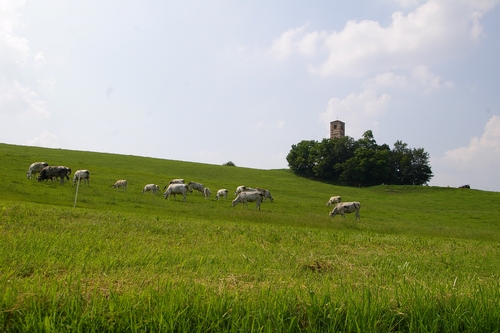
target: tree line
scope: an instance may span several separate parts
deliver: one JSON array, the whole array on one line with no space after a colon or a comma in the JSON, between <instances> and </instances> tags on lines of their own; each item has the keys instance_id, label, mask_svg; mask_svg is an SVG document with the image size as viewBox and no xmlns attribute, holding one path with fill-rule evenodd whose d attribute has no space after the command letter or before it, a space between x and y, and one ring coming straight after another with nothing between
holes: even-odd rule
<instances>
[{"instance_id":1,"label":"tree line","mask_svg":"<svg viewBox=\"0 0 500 333\"><path fill-rule=\"evenodd\" d=\"M422 148L409 148L407 144L397 140L392 150L387 144L378 145L375 140L372 131L368 129L358 141L348 136L340 138L324 139L320 142L313 140L304 140L294 145L287 156L287 160L290 168L295 174L305 177L328 181L341 184L355 186L371 186L381 184L410 185L425 185L433 176L429 161L429 154Z\"/></svg>"}]
</instances>

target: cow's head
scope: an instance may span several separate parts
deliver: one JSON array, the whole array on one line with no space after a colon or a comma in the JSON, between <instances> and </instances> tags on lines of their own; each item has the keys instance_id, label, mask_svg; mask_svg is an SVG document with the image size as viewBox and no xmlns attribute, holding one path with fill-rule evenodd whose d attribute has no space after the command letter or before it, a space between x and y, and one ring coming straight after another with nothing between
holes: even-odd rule
<instances>
[{"instance_id":1,"label":"cow's head","mask_svg":"<svg viewBox=\"0 0 500 333\"><path fill-rule=\"evenodd\" d=\"M44 180L48 179L47 172L47 171L45 168L41 170L39 175L37 179L40 182Z\"/></svg>"},{"instance_id":2,"label":"cow's head","mask_svg":"<svg viewBox=\"0 0 500 333\"><path fill-rule=\"evenodd\" d=\"M333 218L335 216L339 213L339 211L337 207L335 207L329 214L329 216Z\"/></svg>"}]
</instances>

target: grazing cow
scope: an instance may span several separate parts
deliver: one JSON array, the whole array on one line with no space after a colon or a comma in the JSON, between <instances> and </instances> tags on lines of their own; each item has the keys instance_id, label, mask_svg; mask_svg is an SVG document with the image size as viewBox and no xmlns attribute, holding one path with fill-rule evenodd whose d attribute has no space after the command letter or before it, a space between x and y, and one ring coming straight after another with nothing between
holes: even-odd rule
<instances>
[{"instance_id":1,"label":"grazing cow","mask_svg":"<svg viewBox=\"0 0 500 333\"><path fill-rule=\"evenodd\" d=\"M71 173L71 169L65 166L45 166L40 172L40 174L38 178L37 178L39 182L59 177L60 179L60 185L64 184L64 179L65 177L68 181L69 180L69 176Z\"/></svg>"},{"instance_id":2,"label":"grazing cow","mask_svg":"<svg viewBox=\"0 0 500 333\"><path fill-rule=\"evenodd\" d=\"M335 203L336 204L341 202L341 197L339 196L332 196L327 203L326 206L329 206Z\"/></svg>"},{"instance_id":3,"label":"grazing cow","mask_svg":"<svg viewBox=\"0 0 500 333\"><path fill-rule=\"evenodd\" d=\"M204 185L200 183L194 182L189 182L187 186L188 186L189 191L192 192L193 190L194 189L203 194L204 192Z\"/></svg>"},{"instance_id":4,"label":"grazing cow","mask_svg":"<svg viewBox=\"0 0 500 333\"><path fill-rule=\"evenodd\" d=\"M128 184L127 180L117 180L113 186L112 184L112 188L117 188L115 189L122 188L122 191L126 191L127 189Z\"/></svg>"},{"instance_id":5,"label":"grazing cow","mask_svg":"<svg viewBox=\"0 0 500 333\"><path fill-rule=\"evenodd\" d=\"M183 201L186 201L186 195L189 190L188 185L184 184L170 184L164 194L164 198L168 200L171 195L174 195L174 199L176 194L182 194L183 196Z\"/></svg>"},{"instance_id":6,"label":"grazing cow","mask_svg":"<svg viewBox=\"0 0 500 333\"><path fill-rule=\"evenodd\" d=\"M466 184L466 185L459 186L459 188L463 188L470 189L470 185Z\"/></svg>"},{"instance_id":7,"label":"grazing cow","mask_svg":"<svg viewBox=\"0 0 500 333\"><path fill-rule=\"evenodd\" d=\"M153 195L157 193L156 192L160 191L160 189L159 185L153 184L147 184L142 191L142 193L148 192L151 191Z\"/></svg>"},{"instance_id":8,"label":"grazing cow","mask_svg":"<svg viewBox=\"0 0 500 333\"><path fill-rule=\"evenodd\" d=\"M90 183L90 172L87 170L77 170L74 174L73 181L73 185L75 185L78 180L83 180L84 184L87 182L88 187Z\"/></svg>"},{"instance_id":9,"label":"grazing cow","mask_svg":"<svg viewBox=\"0 0 500 333\"><path fill-rule=\"evenodd\" d=\"M209 198L211 194L211 192L209 188L207 187L205 187L203 191L203 192L205 199L209 199Z\"/></svg>"},{"instance_id":10,"label":"grazing cow","mask_svg":"<svg viewBox=\"0 0 500 333\"><path fill-rule=\"evenodd\" d=\"M41 172L42 169L48 166L48 163L44 162L33 162L29 167L29 169L27 173L27 177L28 179L32 179L32 176L36 176L36 174Z\"/></svg>"},{"instance_id":11,"label":"grazing cow","mask_svg":"<svg viewBox=\"0 0 500 333\"><path fill-rule=\"evenodd\" d=\"M359 210L360 212L360 203L358 202L345 202L343 203L338 203L336 206L329 215L333 218L335 215L340 214L341 216L345 218L345 213L353 213L354 211L357 220L359 221L360 219Z\"/></svg>"},{"instance_id":12,"label":"grazing cow","mask_svg":"<svg viewBox=\"0 0 500 333\"><path fill-rule=\"evenodd\" d=\"M235 191L235 194L233 195L237 196L240 193L246 190L246 186L240 185L242 186L238 186Z\"/></svg>"},{"instance_id":13,"label":"grazing cow","mask_svg":"<svg viewBox=\"0 0 500 333\"><path fill-rule=\"evenodd\" d=\"M272 202L273 202L273 197L271 195L270 191L266 189L260 188L257 187L257 190L263 193L264 198L265 199L263 200L268 199Z\"/></svg>"},{"instance_id":14,"label":"grazing cow","mask_svg":"<svg viewBox=\"0 0 500 333\"><path fill-rule=\"evenodd\" d=\"M217 193L215 199L218 200L218 199L224 197L226 201L227 200L228 190L226 189L219 189Z\"/></svg>"},{"instance_id":15,"label":"grazing cow","mask_svg":"<svg viewBox=\"0 0 500 333\"><path fill-rule=\"evenodd\" d=\"M240 193L239 193L237 197L232 201L232 206L234 206L238 204L238 203L242 203L248 207L248 202L256 202L256 208L260 210L260 204L263 200L263 196L262 192L258 191L244 191Z\"/></svg>"},{"instance_id":16,"label":"grazing cow","mask_svg":"<svg viewBox=\"0 0 500 333\"><path fill-rule=\"evenodd\" d=\"M171 184L183 184L185 183L184 179L174 179L170 181L169 184L164 186L163 190L165 191L167 187Z\"/></svg>"}]
</instances>

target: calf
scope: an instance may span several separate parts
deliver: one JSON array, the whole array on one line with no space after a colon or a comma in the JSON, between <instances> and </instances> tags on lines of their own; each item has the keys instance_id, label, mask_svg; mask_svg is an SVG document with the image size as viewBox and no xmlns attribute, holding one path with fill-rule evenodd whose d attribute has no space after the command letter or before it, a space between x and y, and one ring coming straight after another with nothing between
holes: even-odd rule
<instances>
[{"instance_id":1,"label":"calf","mask_svg":"<svg viewBox=\"0 0 500 333\"><path fill-rule=\"evenodd\" d=\"M237 196L240 193L246 190L246 187L242 185L240 186L238 186L235 191L235 194L233 195Z\"/></svg>"},{"instance_id":2,"label":"calf","mask_svg":"<svg viewBox=\"0 0 500 333\"><path fill-rule=\"evenodd\" d=\"M215 199L218 200L218 199L224 197L226 201L227 200L228 190L226 189L219 189L217 193Z\"/></svg>"},{"instance_id":3,"label":"calf","mask_svg":"<svg viewBox=\"0 0 500 333\"><path fill-rule=\"evenodd\" d=\"M71 169L65 166L45 166L40 172L40 174L38 178L37 178L39 182L59 177L60 179L60 185L64 184L64 181L65 177L68 181L69 180L69 176L71 173Z\"/></svg>"},{"instance_id":4,"label":"calf","mask_svg":"<svg viewBox=\"0 0 500 333\"><path fill-rule=\"evenodd\" d=\"M194 182L189 182L187 186L188 186L189 192L192 192L193 190L194 189L203 194L204 192L204 185L200 183Z\"/></svg>"},{"instance_id":5,"label":"calf","mask_svg":"<svg viewBox=\"0 0 500 333\"><path fill-rule=\"evenodd\" d=\"M147 184L142 191L142 193L145 193L151 191L153 195L160 190L160 189L159 185L153 184Z\"/></svg>"},{"instance_id":6,"label":"calf","mask_svg":"<svg viewBox=\"0 0 500 333\"><path fill-rule=\"evenodd\" d=\"M87 182L88 187L90 183L90 172L87 170L77 170L74 175L73 180L73 185L75 185L77 181L82 180L83 180L84 184Z\"/></svg>"},{"instance_id":7,"label":"calf","mask_svg":"<svg viewBox=\"0 0 500 333\"><path fill-rule=\"evenodd\" d=\"M360 203L358 202L345 202L343 203L338 203L336 206L329 215L333 218L335 215L340 214L341 216L345 218L345 213L353 213L354 211L357 220L359 221L360 219L359 210L360 212Z\"/></svg>"},{"instance_id":8,"label":"calf","mask_svg":"<svg viewBox=\"0 0 500 333\"><path fill-rule=\"evenodd\" d=\"M128 184L127 180L117 180L113 186L112 184L112 188L117 188L115 189L121 188L123 192L124 191L128 190L127 189Z\"/></svg>"},{"instance_id":9,"label":"calf","mask_svg":"<svg viewBox=\"0 0 500 333\"><path fill-rule=\"evenodd\" d=\"M32 179L32 176L36 176L36 174L41 172L42 169L48 166L48 163L44 162L33 162L29 167L29 169L27 173L27 177L28 179Z\"/></svg>"},{"instance_id":10,"label":"calf","mask_svg":"<svg viewBox=\"0 0 500 333\"><path fill-rule=\"evenodd\" d=\"M205 199L209 199L209 198L211 194L211 192L209 188L207 187L205 187L203 191L203 192Z\"/></svg>"},{"instance_id":11,"label":"calf","mask_svg":"<svg viewBox=\"0 0 500 333\"><path fill-rule=\"evenodd\" d=\"M327 203L326 206L329 206L335 203L336 204L341 202L341 197L339 196L332 196Z\"/></svg>"}]
</instances>

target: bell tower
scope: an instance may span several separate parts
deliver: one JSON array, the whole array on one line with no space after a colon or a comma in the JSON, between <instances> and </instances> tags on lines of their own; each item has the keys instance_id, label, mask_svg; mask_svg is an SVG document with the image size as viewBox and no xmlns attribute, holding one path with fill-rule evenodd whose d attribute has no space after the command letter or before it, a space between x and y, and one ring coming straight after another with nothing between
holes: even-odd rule
<instances>
[{"instance_id":1,"label":"bell tower","mask_svg":"<svg viewBox=\"0 0 500 333\"><path fill-rule=\"evenodd\" d=\"M335 121L330 122L330 139L337 138L341 138L345 136L345 123L339 120L335 120Z\"/></svg>"}]
</instances>

